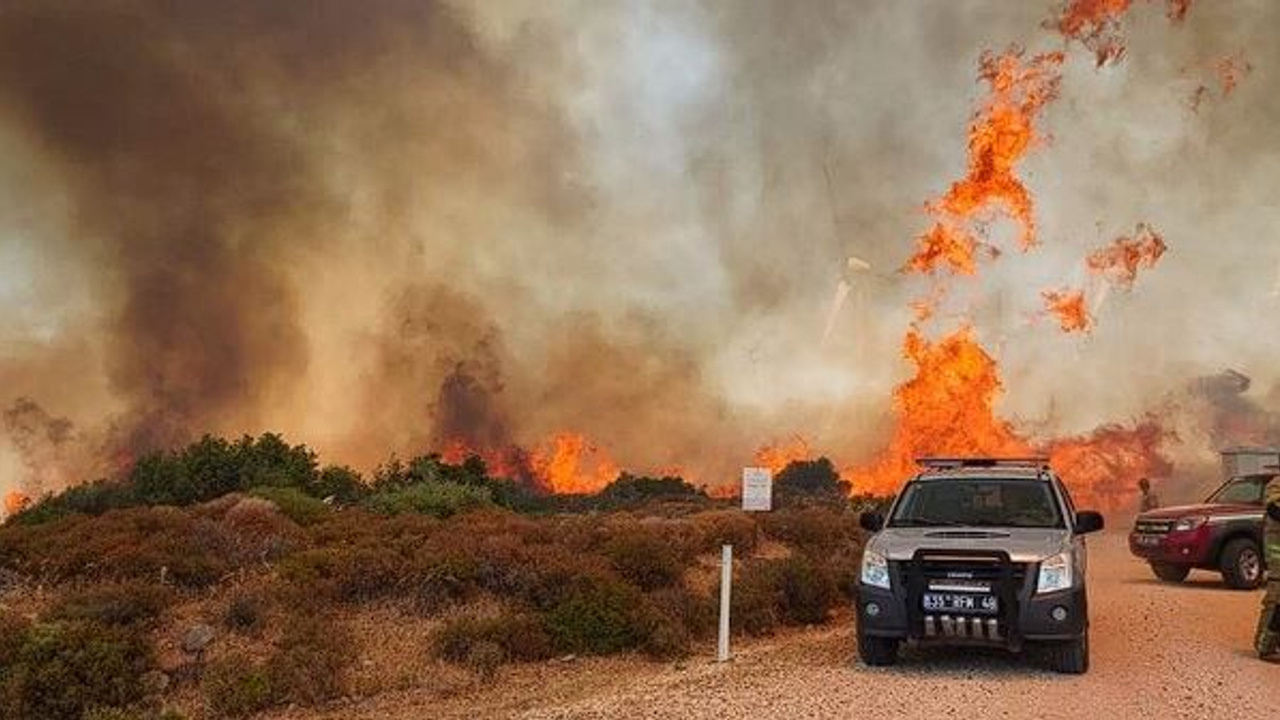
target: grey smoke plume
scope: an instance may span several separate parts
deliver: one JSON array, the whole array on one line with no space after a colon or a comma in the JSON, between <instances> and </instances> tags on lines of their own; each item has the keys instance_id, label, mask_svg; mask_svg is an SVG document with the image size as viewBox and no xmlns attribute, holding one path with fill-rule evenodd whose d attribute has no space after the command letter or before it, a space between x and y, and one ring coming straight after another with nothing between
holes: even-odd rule
<instances>
[{"instance_id":1,"label":"grey smoke plume","mask_svg":"<svg viewBox=\"0 0 1280 720\"><path fill-rule=\"evenodd\" d=\"M0 7L0 338L0 402L30 396L56 416L71 417L88 445L142 451L202 433L280 430L337 460L365 466L460 435L527 446L560 429L584 431L628 468L680 466L707 483L727 480L761 442L801 433L844 463L867 458L887 431L890 388L907 373L898 350L914 279L871 277L844 303L827 344L820 343L832 294L849 255L881 268L899 267L925 222L919 206L960 173L980 51L1023 42L1034 52L1063 46L1041 27L1052 3L648 2L141 2L16 1ZM1001 358L1006 389L1001 412L1061 434L1140 416L1190 379L1230 366L1272 387L1280 340L1259 331L1278 309L1269 294L1280 252L1269 238L1280 217L1269 195L1280 176L1273 120L1280 115L1280 51L1268 33L1280 20L1274 3L1197 2L1183 25L1170 28L1158 3L1138 4L1122 26L1130 45L1124 63L1097 70L1087 49L1072 47L1061 98L1045 115L1053 138L1026 165L1044 245L1025 257L1008 251L966 298L979 335ZM1093 336L1071 339L1035 319L1041 288L1079 283L1081 257L1137 221L1151 222L1169 240L1170 254L1127 295L1110 299ZM1240 52L1254 68L1231 96L1187 104L1219 58ZM0 483L21 470L12 438L0 453Z\"/></svg>"}]
</instances>

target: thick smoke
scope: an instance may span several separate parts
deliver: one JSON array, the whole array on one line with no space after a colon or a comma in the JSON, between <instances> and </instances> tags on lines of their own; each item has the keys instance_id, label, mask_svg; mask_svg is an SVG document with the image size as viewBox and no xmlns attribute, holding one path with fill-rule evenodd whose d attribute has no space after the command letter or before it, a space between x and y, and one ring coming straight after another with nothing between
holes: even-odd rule
<instances>
[{"instance_id":1,"label":"thick smoke","mask_svg":"<svg viewBox=\"0 0 1280 720\"><path fill-rule=\"evenodd\" d=\"M0 279L1 403L25 396L76 423L72 441L98 455L132 454L208 432L283 431L336 460L368 467L393 453L417 453L450 438L528 446L559 430L583 431L629 468L682 467L703 482L723 482L764 442L800 433L845 463L868 458L889 429L888 393L906 371L897 348L918 288L895 272L927 224L920 205L960 173L980 51L1022 42L1033 52L1062 48L1062 38L1041 28L1054 3L735 3L394 1L95 3L16 1L0 7ZM1137 4L1120 27L1130 44L1124 62L1097 70L1088 49L1072 46L1060 101L1046 112L1052 140L1027 162L1043 245L1027 256L1008 251L970 292L964 310L1003 365L1003 412L1050 438L1142 416L1192 379L1231 366L1270 388L1280 341L1261 331L1275 314L1280 212L1267 195L1280 179L1272 120L1280 114L1280 53L1267 32L1280 22L1280 5L1202 1L1173 29L1158 3ZM1110 298L1091 336L1068 338L1038 317L1041 289L1079 284L1083 256L1141 220L1162 230L1170 252L1129 294ZM1240 54L1254 68L1232 93L1187 104L1224 56ZM825 317L849 255L868 261L823 345ZM31 457L12 433L0 451L0 473L25 472L14 456ZM1280 408L1275 396L1257 396L1262 412Z\"/></svg>"}]
</instances>

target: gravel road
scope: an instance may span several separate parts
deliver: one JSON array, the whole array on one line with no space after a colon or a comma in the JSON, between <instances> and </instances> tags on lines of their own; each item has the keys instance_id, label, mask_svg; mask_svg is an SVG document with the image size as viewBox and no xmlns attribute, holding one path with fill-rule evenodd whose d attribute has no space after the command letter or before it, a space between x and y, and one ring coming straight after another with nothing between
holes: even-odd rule
<instances>
[{"instance_id":1,"label":"gravel road","mask_svg":"<svg viewBox=\"0 0 1280 720\"><path fill-rule=\"evenodd\" d=\"M465 691L448 698L417 696L411 691L386 695L322 714L333 718L520 718L530 720L605 718L806 718L829 717L890 718L1280 718L1280 665L1261 662L1251 654L1251 639L1261 593L1227 591L1216 575L1197 572L1183 585L1164 585L1152 579L1146 567L1128 555L1123 535L1116 533L1091 538L1092 669L1084 676L1058 676L1005 653L939 649L907 652L898 667L869 669L857 661L852 630L847 621L831 627L797 631L738 647L734 662L721 665L699 656L675 666L625 658L555 663L506 671L494 686Z\"/></svg>"}]
</instances>

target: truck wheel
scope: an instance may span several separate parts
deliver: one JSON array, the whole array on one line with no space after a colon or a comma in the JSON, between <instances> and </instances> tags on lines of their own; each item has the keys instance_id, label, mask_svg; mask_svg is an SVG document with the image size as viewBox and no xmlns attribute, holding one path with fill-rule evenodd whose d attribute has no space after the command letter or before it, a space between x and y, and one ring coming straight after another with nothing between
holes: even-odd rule
<instances>
[{"instance_id":1,"label":"truck wheel","mask_svg":"<svg viewBox=\"0 0 1280 720\"><path fill-rule=\"evenodd\" d=\"M1073 640L1052 643L1046 648L1049 667L1056 672L1066 674L1083 674L1089 669L1089 651L1088 634L1087 629L1084 635Z\"/></svg>"},{"instance_id":2,"label":"truck wheel","mask_svg":"<svg viewBox=\"0 0 1280 720\"><path fill-rule=\"evenodd\" d=\"M1186 579L1191 569L1190 566L1165 563L1156 563L1152 562L1151 567L1156 577L1165 582L1178 583Z\"/></svg>"},{"instance_id":3,"label":"truck wheel","mask_svg":"<svg viewBox=\"0 0 1280 720\"><path fill-rule=\"evenodd\" d=\"M859 630L857 637L859 655L867 666L889 666L896 663L899 647L899 640L892 638L885 638L866 635Z\"/></svg>"},{"instance_id":4,"label":"truck wheel","mask_svg":"<svg viewBox=\"0 0 1280 720\"><path fill-rule=\"evenodd\" d=\"M1236 538L1225 545L1219 559L1219 566L1226 584L1233 589L1254 589L1262 585L1265 578L1262 559L1258 547L1250 538Z\"/></svg>"}]
</instances>

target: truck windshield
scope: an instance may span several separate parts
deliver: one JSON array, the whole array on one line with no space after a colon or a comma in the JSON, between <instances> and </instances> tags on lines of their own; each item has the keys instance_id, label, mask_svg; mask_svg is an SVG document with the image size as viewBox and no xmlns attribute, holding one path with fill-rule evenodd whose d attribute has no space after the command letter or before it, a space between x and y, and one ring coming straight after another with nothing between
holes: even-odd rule
<instances>
[{"instance_id":1,"label":"truck windshield","mask_svg":"<svg viewBox=\"0 0 1280 720\"><path fill-rule=\"evenodd\" d=\"M922 527L945 526L1049 528L1063 526L1057 504L1047 481L997 478L948 478L912 482L905 488L889 522L890 527Z\"/></svg>"},{"instance_id":2,"label":"truck windshield","mask_svg":"<svg viewBox=\"0 0 1280 720\"><path fill-rule=\"evenodd\" d=\"M1233 478L1221 487L1207 499L1206 503L1225 504L1246 504L1261 505L1264 489L1273 476L1269 475L1253 475Z\"/></svg>"}]
</instances>

